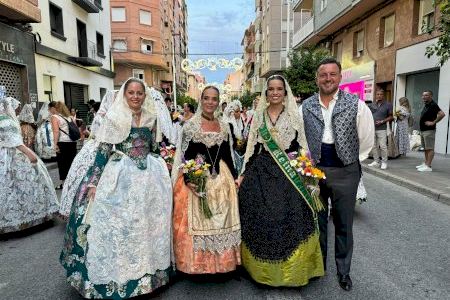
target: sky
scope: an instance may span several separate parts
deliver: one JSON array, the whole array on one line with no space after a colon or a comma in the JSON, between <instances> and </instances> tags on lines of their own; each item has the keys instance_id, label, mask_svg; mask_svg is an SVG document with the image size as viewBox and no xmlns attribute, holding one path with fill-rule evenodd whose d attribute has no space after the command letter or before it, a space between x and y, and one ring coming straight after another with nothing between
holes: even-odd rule
<instances>
[{"instance_id":1,"label":"sky","mask_svg":"<svg viewBox=\"0 0 450 300\"><path fill-rule=\"evenodd\" d=\"M242 53L243 49L241 43L245 30L255 18L255 0L186 0L188 12L187 27L188 25L188 43L189 59L194 60L211 57L231 59L235 57L241 57L242 54L214 56L210 54L230 53ZM214 82L223 83L229 73L235 70L229 69L222 69L218 68L217 71L210 71L206 68L201 70L201 72L209 83ZM205 56L193 55L195 54L209 54Z\"/></svg>"}]
</instances>

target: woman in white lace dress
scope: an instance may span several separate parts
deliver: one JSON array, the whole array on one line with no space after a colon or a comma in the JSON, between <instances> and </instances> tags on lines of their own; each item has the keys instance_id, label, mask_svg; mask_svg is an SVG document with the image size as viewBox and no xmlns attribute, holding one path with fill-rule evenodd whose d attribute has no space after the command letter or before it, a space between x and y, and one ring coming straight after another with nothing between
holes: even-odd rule
<instances>
[{"instance_id":1,"label":"woman in white lace dress","mask_svg":"<svg viewBox=\"0 0 450 300\"><path fill-rule=\"evenodd\" d=\"M111 106L115 98L117 91L111 90L106 93L100 105L100 107L93 120L90 131L91 135L89 139L75 157L70 168L63 186L61 197L61 204L59 210L59 214L63 219L67 219L70 213L71 207L77 191L83 178L86 176L87 172L94 162L99 143L95 138L96 133L101 124L106 113Z\"/></svg>"},{"instance_id":2,"label":"woman in white lace dress","mask_svg":"<svg viewBox=\"0 0 450 300\"><path fill-rule=\"evenodd\" d=\"M37 124L38 122L38 128L36 134L36 138L35 149L40 158L49 160L57 157L54 144L53 132L52 127L50 120L49 103L45 102L42 106L39 112L38 117Z\"/></svg>"},{"instance_id":3,"label":"woman in white lace dress","mask_svg":"<svg viewBox=\"0 0 450 300\"><path fill-rule=\"evenodd\" d=\"M19 122L15 114L15 110L19 105L19 101L12 98L2 98L0 101L0 234L18 231L40 224L50 219L57 210L58 206L56 194L54 190L52 181L44 164L37 156L34 152L24 145L21 134Z\"/></svg>"},{"instance_id":4,"label":"woman in white lace dress","mask_svg":"<svg viewBox=\"0 0 450 300\"><path fill-rule=\"evenodd\" d=\"M409 104L409 100L405 97L399 98L399 107L396 113L396 139L400 155L406 155L410 148L409 129L409 119L411 116L411 109Z\"/></svg>"},{"instance_id":5,"label":"woman in white lace dress","mask_svg":"<svg viewBox=\"0 0 450 300\"><path fill-rule=\"evenodd\" d=\"M67 273L69 283L85 298L123 299L150 293L156 289L168 283L172 271L171 254L171 233L172 191L169 173L165 162L157 153L156 143L161 140L155 105L143 81L132 78L125 82L119 91L111 107L107 112L96 134L96 139L99 143L95 159L77 190L69 218L60 260Z\"/></svg>"}]
</instances>

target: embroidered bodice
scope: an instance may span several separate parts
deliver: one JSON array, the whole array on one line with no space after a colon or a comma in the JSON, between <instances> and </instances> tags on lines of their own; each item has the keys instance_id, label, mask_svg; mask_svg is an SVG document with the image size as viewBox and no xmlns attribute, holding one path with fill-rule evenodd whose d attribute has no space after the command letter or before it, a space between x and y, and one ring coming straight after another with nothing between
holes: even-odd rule
<instances>
[{"instance_id":1,"label":"embroidered bodice","mask_svg":"<svg viewBox=\"0 0 450 300\"><path fill-rule=\"evenodd\" d=\"M153 136L152 132L148 127L136 128L132 127L128 136L124 141L114 146L106 143L101 143L99 144L94 164L88 172L89 177L91 178L89 184L96 186L106 165L109 160L115 161L119 161L126 156L130 158L136 165L139 169L144 170L147 168L147 156L153 151Z\"/></svg>"},{"instance_id":2,"label":"embroidered bodice","mask_svg":"<svg viewBox=\"0 0 450 300\"><path fill-rule=\"evenodd\" d=\"M152 141L153 143L152 133L149 128L145 127L143 128L131 128L131 131L128 137L121 143L116 146L116 151L112 154L112 159L116 160L120 160L124 154L127 156L136 164L139 169L147 169L146 161L146 157L152 150Z\"/></svg>"}]
</instances>

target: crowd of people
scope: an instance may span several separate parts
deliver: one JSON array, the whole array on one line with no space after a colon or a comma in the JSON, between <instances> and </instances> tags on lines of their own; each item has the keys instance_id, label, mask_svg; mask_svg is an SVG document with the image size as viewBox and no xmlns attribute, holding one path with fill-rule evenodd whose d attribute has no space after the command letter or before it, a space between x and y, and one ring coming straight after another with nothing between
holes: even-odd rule
<instances>
[{"instance_id":1,"label":"crowd of people","mask_svg":"<svg viewBox=\"0 0 450 300\"><path fill-rule=\"evenodd\" d=\"M67 223L60 260L67 273L68 282L85 298L105 298L122 299L150 293L167 284L178 274L198 275L235 272L241 264L255 282L271 286L305 286L311 279L324 276L327 269L327 237L328 218L332 216L335 229L335 259L338 283L346 291L353 289L350 274L353 249L353 216L361 180L361 163L372 151L377 165L387 169L386 124L393 120L392 108L378 92L376 102L369 106L355 96L338 88L342 78L340 63L329 57L319 64L316 75L319 92L306 100L299 107L286 79L278 74L268 77L261 96L250 110L236 100L220 107L220 91L214 86L204 87L197 109L186 103L182 118L171 112L171 101L137 78L130 78L116 91L108 91L93 117L88 138L77 155L76 141L85 130L77 122L76 111L70 112L62 102L51 102L40 111L38 127L33 128L34 120L25 107L17 119L15 111L19 101L0 96L0 193L4 198L0 210L0 233L15 232L48 220L57 214ZM397 119L396 134L400 154L406 154L408 122L411 111L406 98L401 98ZM44 165L32 148L45 157L56 157L60 178L63 182L60 201ZM432 153L427 152L425 165L431 168ZM35 131L34 146L30 144L30 126ZM429 151L431 134L425 136L425 149ZM437 108L431 104L424 115L431 115ZM438 119L423 124L431 129Z\"/></svg>"}]
</instances>

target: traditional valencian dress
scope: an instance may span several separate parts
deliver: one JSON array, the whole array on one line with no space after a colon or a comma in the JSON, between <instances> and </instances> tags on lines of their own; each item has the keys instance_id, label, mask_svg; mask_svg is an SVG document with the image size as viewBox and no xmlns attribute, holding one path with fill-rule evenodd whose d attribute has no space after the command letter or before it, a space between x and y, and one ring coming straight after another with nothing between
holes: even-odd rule
<instances>
[{"instance_id":1,"label":"traditional valencian dress","mask_svg":"<svg viewBox=\"0 0 450 300\"><path fill-rule=\"evenodd\" d=\"M192 274L223 273L235 270L240 263L240 247L241 237L237 193L234 181L236 174L233 163L231 144L232 140L228 125L220 120L221 132L204 132L201 128L201 118L199 114L184 124L181 140L176 150L181 150L176 159L175 166L179 165L179 156L184 156L184 160L196 159L197 155L202 155L210 166L209 170L212 175L206 180L206 189L207 201L212 214L211 218L206 218L199 205L199 198L189 189L181 172L173 175L176 181L174 187L174 214L173 218L174 236L174 250L177 269L185 273Z\"/></svg>"},{"instance_id":2,"label":"traditional valencian dress","mask_svg":"<svg viewBox=\"0 0 450 300\"><path fill-rule=\"evenodd\" d=\"M0 99L0 208L0 234L18 231L40 224L52 218L58 208L58 202L51 178L49 175L44 163L37 157L37 164L32 164L27 156L15 147L23 145L20 127L17 119L5 113L4 105L9 105L17 100L10 98L8 100ZM10 114L15 112L11 109ZM9 104L5 101L11 101Z\"/></svg>"},{"instance_id":3,"label":"traditional valencian dress","mask_svg":"<svg viewBox=\"0 0 450 300\"><path fill-rule=\"evenodd\" d=\"M102 141L109 136L115 141L111 130L124 133L115 125L116 119L122 118L121 114L128 109L123 95L124 87L122 87L112 107L106 115L100 130L99 144L94 162L81 182L72 205L65 237L64 246L60 259L67 271L68 281L84 298L95 298L122 299L149 293L168 283L172 271L171 256L171 231L172 191L169 173L164 160L155 153L154 132L156 125L156 115L143 110L141 120L147 115L146 123L139 127L128 127L128 136L116 145ZM87 193L90 186L96 186L95 199L88 199ZM147 90L146 102L150 101ZM122 110L113 107L122 105ZM131 123L131 112L128 119ZM102 131L104 125L106 129Z\"/></svg>"},{"instance_id":4,"label":"traditional valencian dress","mask_svg":"<svg viewBox=\"0 0 450 300\"><path fill-rule=\"evenodd\" d=\"M241 218L242 234L242 261L244 266L254 280L260 283L272 286L302 286L307 284L311 278L325 275L319 240L319 233L315 206L311 198L301 192L301 184L295 185L288 177L288 172L296 170L281 167L287 158L286 153L298 151L300 146L306 144L302 124L299 124L299 118L297 110L285 106L285 110L280 114L278 120L272 125L265 109L258 109L255 114L249 137L243 174L244 178L239 189L239 209ZM259 105L266 105L266 100L263 95Z\"/></svg>"}]
</instances>

